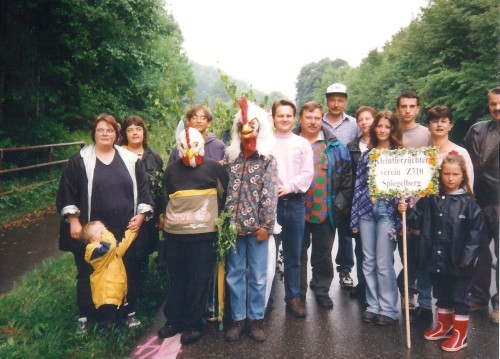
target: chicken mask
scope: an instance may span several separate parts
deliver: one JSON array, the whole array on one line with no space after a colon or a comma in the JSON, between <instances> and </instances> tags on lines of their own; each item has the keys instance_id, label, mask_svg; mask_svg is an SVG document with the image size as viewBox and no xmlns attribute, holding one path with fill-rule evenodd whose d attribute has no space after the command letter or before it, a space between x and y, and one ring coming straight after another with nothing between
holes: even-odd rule
<instances>
[{"instance_id":1,"label":"chicken mask","mask_svg":"<svg viewBox=\"0 0 500 359\"><path fill-rule=\"evenodd\" d=\"M183 130L177 135L177 140L176 144L179 151L179 155L183 162L185 166L195 167L201 164L203 159L204 153L204 146L205 142L201 133L197 130L191 127L187 127Z\"/></svg>"}]
</instances>

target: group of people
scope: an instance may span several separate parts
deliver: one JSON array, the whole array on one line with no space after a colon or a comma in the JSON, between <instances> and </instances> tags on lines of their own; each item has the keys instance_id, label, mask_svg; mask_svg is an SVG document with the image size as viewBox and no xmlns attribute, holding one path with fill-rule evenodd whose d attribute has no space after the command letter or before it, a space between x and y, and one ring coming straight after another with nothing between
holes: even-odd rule
<instances>
[{"instance_id":1,"label":"group of people","mask_svg":"<svg viewBox=\"0 0 500 359\"><path fill-rule=\"evenodd\" d=\"M361 321L389 326L399 319L398 293L403 301L403 274L395 275L394 250L402 251L402 213L407 212L409 298L411 322L432 322L432 292L437 302L436 326L423 334L427 340L448 339L441 344L443 350L458 351L467 345L468 316L471 310L488 309L492 258L489 246L493 238L498 259L499 200L498 138L500 115L500 87L488 91L490 120L474 124L467 133L462 147L450 141L449 134L453 126L452 111L446 106L431 107L426 116L427 127L416 122L420 109L419 96L412 91L405 91L396 99L396 113L362 105L353 118L344 112L348 97L346 85L335 83L326 89L326 114L321 103L312 101L304 104L298 112L293 102L283 99L273 102L271 114L242 97L232 126L231 143L227 146L208 132L213 120L210 109L198 103L188 111L160 183L150 174L163 171L161 158L148 147L146 126L140 116L129 116L121 126L112 116L103 114L94 119L91 133L94 144L85 147L70 159L63 172L57 200L58 211L62 214L60 248L73 252L77 269L77 298L80 312L79 329L85 331L88 318L97 313L97 322L105 327L119 318L131 328L140 324L135 315L135 305L147 272L147 258L157 247L159 230L163 230L165 241L159 254L168 267L169 289L164 309L166 323L158 332L159 337L166 338L182 332L181 341L185 345L198 341L202 335L207 313L212 320L214 311L213 288L217 231L214 221L223 209L228 211L237 231L237 238L226 259L226 283L229 293L232 324L225 333L225 341L237 341L246 330L256 342L264 341L263 318L274 308L275 288L280 283L269 267L269 238L274 237L276 257L282 247L286 311L298 319L306 317L305 301L308 288L312 290L318 306L327 309L334 308L329 293L334 274L332 251L335 235L338 239L337 270L341 287L351 289L351 294L366 305ZM368 185L372 150L428 147L437 146L437 159L441 165L439 177L439 196L403 199L373 198ZM491 320L498 324L498 293L491 298L492 307ZM350 274L355 262L358 282L355 287ZM111 293L103 281L115 282L116 290ZM119 275L101 275L106 266ZM313 278L307 278L309 252ZM413 300L418 293L418 308ZM118 245L115 238L124 238Z\"/></svg>"}]
</instances>

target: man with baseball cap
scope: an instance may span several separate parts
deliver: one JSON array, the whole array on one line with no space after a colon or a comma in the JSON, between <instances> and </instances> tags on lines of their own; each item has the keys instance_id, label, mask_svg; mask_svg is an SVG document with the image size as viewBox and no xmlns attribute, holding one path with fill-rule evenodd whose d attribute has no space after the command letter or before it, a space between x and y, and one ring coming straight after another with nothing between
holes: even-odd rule
<instances>
[{"instance_id":1,"label":"man with baseball cap","mask_svg":"<svg viewBox=\"0 0 500 359\"><path fill-rule=\"evenodd\" d=\"M327 128L345 145L362 135L358 126L355 118L346 114L344 110L347 104L347 99L348 95L346 85L339 83L334 83L328 87L325 94L326 100L327 112L323 118L323 125ZM338 245L338 250L336 258L337 270L340 282L342 288L350 289L355 285L350 275L351 270L354 264L353 254L352 237L349 226L349 216L346 212L344 215L339 216L339 223L337 223Z\"/></svg>"}]
</instances>

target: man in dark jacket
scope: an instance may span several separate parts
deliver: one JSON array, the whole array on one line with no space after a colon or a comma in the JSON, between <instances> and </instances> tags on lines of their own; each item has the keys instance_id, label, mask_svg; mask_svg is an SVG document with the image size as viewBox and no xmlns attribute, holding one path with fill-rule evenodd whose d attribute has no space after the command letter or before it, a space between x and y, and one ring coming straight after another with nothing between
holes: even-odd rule
<instances>
[{"instance_id":1,"label":"man in dark jacket","mask_svg":"<svg viewBox=\"0 0 500 359\"><path fill-rule=\"evenodd\" d=\"M488 92L489 109L491 120L476 123L469 130L464 139L464 145L472 160L474 168L474 191L477 201L483 212L485 218L487 231L480 245L478 260L476 266L471 295L471 306L473 310L488 309L489 291L491 279L491 270L492 256L489 247L492 237L495 243L495 253L497 258L496 271L496 282L497 292L491 299L493 310L491 317L491 322L498 323L498 287L499 283L498 272L499 240L499 192L500 187L499 170L499 133L500 111L500 87L496 87Z\"/></svg>"},{"instance_id":2,"label":"man in dark jacket","mask_svg":"<svg viewBox=\"0 0 500 359\"><path fill-rule=\"evenodd\" d=\"M314 293L319 306L329 309L333 308L333 303L328 294L334 275L332 257L332 251L338 215L349 206L352 189L352 173L349 152L328 128L322 125L323 111L320 103L311 101L304 104L299 113L300 125L293 131L310 141L313 152L314 174L311 186L304 196L306 210L305 227L301 258L300 293L303 301L307 291L307 251L312 242L311 258L312 274L310 286Z\"/></svg>"}]
</instances>

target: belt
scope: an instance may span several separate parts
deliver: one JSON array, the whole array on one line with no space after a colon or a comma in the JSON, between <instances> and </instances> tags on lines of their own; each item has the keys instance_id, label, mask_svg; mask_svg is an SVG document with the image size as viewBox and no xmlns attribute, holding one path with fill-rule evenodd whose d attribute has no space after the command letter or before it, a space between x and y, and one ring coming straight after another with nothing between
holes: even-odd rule
<instances>
[{"instance_id":1,"label":"belt","mask_svg":"<svg viewBox=\"0 0 500 359\"><path fill-rule=\"evenodd\" d=\"M299 199L303 199L303 193L289 193L280 197L279 198L279 199L284 200Z\"/></svg>"}]
</instances>

